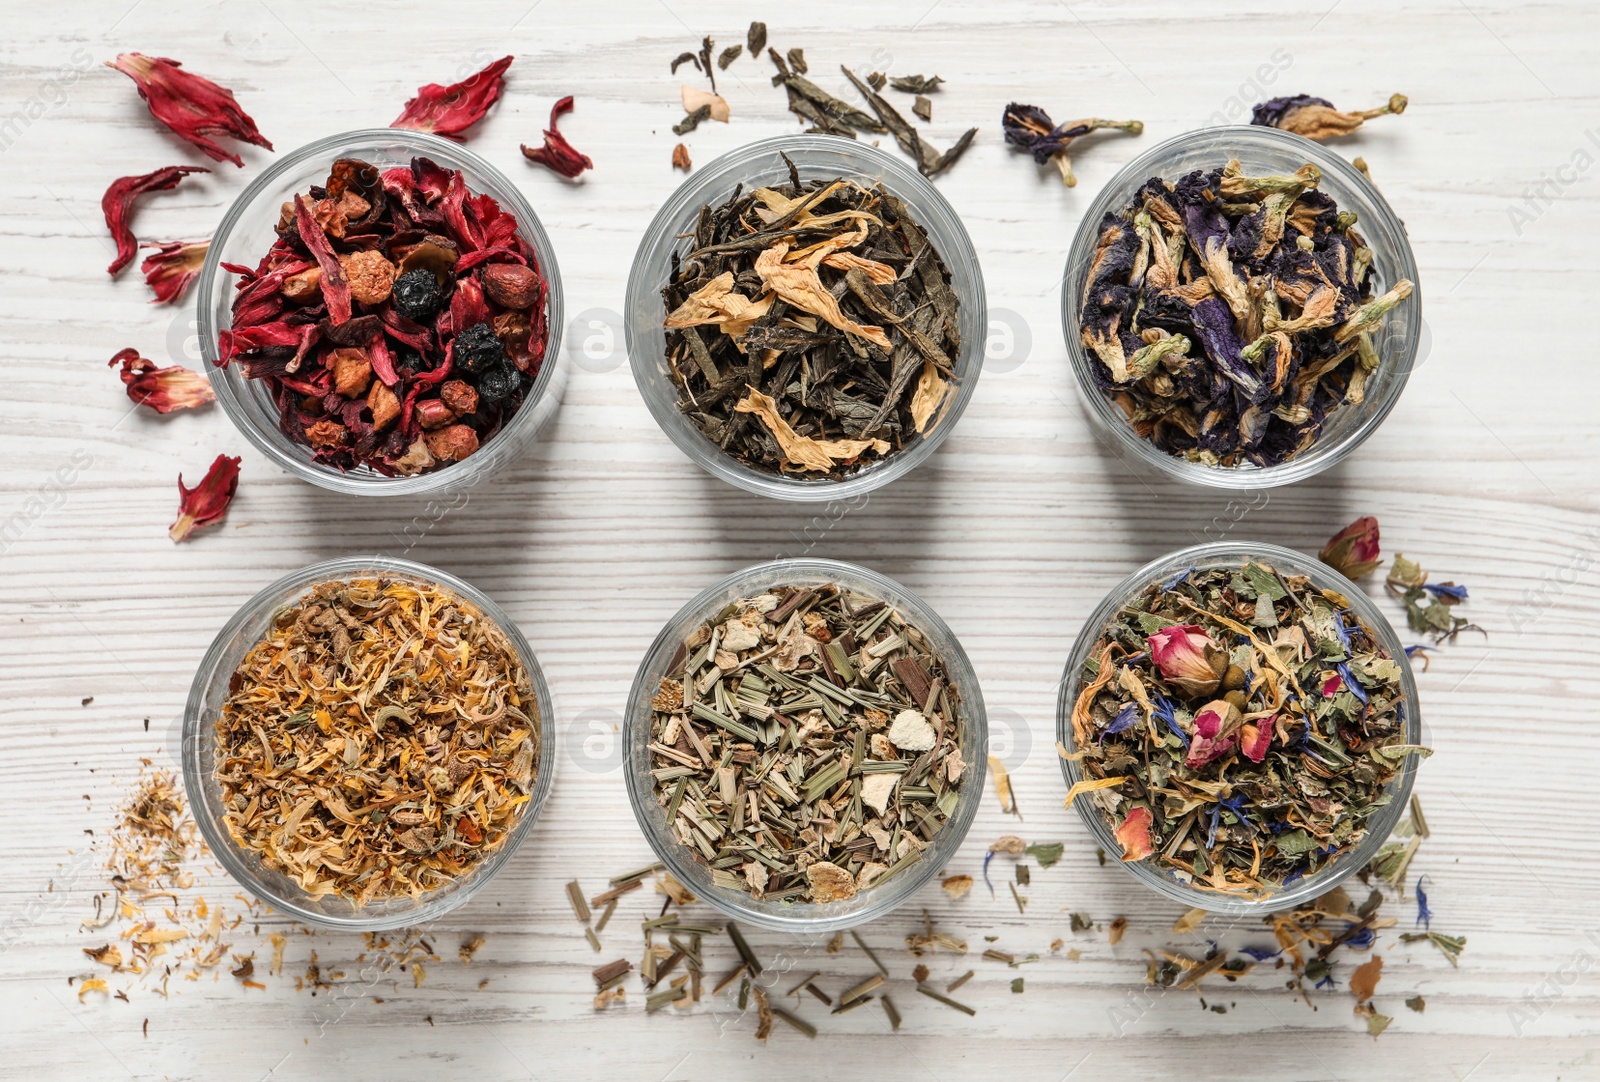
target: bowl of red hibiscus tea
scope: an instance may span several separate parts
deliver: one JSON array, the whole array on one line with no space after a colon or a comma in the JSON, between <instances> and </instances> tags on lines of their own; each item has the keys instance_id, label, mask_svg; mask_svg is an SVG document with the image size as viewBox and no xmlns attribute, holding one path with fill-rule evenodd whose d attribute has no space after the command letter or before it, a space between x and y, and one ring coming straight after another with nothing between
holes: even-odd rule
<instances>
[{"instance_id":1,"label":"bowl of red hibiscus tea","mask_svg":"<svg viewBox=\"0 0 1600 1082\"><path fill-rule=\"evenodd\" d=\"M635 816L662 864L693 894L743 922L795 932L823 932L857 926L894 910L940 874L961 844L983 795L987 730L983 702L970 662L948 626L921 600L896 582L860 566L825 560L785 559L746 568L704 589L667 623L638 668L625 721L626 781Z\"/></svg>"},{"instance_id":2,"label":"bowl of red hibiscus tea","mask_svg":"<svg viewBox=\"0 0 1600 1082\"><path fill-rule=\"evenodd\" d=\"M1113 589L1090 616L1074 645L1061 682L1057 727L1068 797L1101 848L1157 893L1186 906L1236 915L1284 910L1319 896L1378 856L1406 811L1419 760L1425 757L1416 685L1401 642L1371 600L1354 584L1321 562L1276 545L1222 542L1177 551L1138 570Z\"/></svg>"},{"instance_id":3,"label":"bowl of red hibiscus tea","mask_svg":"<svg viewBox=\"0 0 1600 1082\"><path fill-rule=\"evenodd\" d=\"M246 603L215 638L193 681L184 716L183 769L189 804L211 854L253 895L295 919L331 928L368 931L425 924L462 904L489 882L528 837L552 786L553 713L537 659L515 624L491 599L463 581L419 563L360 555L308 566L271 584Z\"/></svg>"},{"instance_id":4,"label":"bowl of red hibiscus tea","mask_svg":"<svg viewBox=\"0 0 1600 1082\"><path fill-rule=\"evenodd\" d=\"M459 490L522 455L558 406L562 291L551 244L533 210L515 186L488 163L449 140L418 132L376 128L328 137L285 156L253 182L228 210L209 248L198 289L198 335L210 380L226 412L259 450L290 472L325 488L357 494L394 495Z\"/></svg>"},{"instance_id":5,"label":"bowl of red hibiscus tea","mask_svg":"<svg viewBox=\"0 0 1600 1082\"><path fill-rule=\"evenodd\" d=\"M732 152L693 173L664 204L642 239L629 279L625 325L634 379L658 424L677 447L708 472L746 490L781 499L821 502L849 497L891 482L927 459L951 431L970 398L981 370L987 319L981 272L973 246L957 215L929 181L901 159L860 142L833 136L801 135L762 140Z\"/></svg>"},{"instance_id":6,"label":"bowl of red hibiscus tea","mask_svg":"<svg viewBox=\"0 0 1600 1082\"><path fill-rule=\"evenodd\" d=\"M1347 456L1375 431L1396 404L1413 368L1423 328L1417 269L1403 224L1370 180L1338 154L1298 135L1268 127L1232 126L1197 130L1167 141L1131 162L1098 195L1077 231L1063 279L1062 323L1075 374L1091 419L1119 451L1181 481L1214 487L1255 489L1285 484L1316 474Z\"/></svg>"}]
</instances>

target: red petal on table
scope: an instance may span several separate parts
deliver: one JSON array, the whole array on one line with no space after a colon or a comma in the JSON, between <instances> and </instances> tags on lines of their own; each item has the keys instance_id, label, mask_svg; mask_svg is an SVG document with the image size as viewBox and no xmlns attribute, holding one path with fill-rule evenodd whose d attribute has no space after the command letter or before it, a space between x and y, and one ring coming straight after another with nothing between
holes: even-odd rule
<instances>
[{"instance_id":1,"label":"red petal on table","mask_svg":"<svg viewBox=\"0 0 1600 1082\"><path fill-rule=\"evenodd\" d=\"M184 541L195 528L211 525L222 519L237 489L241 458L219 455L209 469L204 479L193 489L184 486L181 474L178 483L180 494L180 514L169 530L169 535L174 542Z\"/></svg>"},{"instance_id":2,"label":"red petal on table","mask_svg":"<svg viewBox=\"0 0 1600 1082\"><path fill-rule=\"evenodd\" d=\"M210 241L197 242L174 242L144 245L157 251L147 257L141 263L141 271L155 294L154 303L174 303L180 300L201 269Z\"/></svg>"},{"instance_id":3,"label":"red petal on table","mask_svg":"<svg viewBox=\"0 0 1600 1082\"><path fill-rule=\"evenodd\" d=\"M513 56L505 56L464 80L448 86L429 84L419 88L415 97L407 102L401 114L389 127L424 131L464 142L463 132L481 119L501 95L504 85L504 73L512 63Z\"/></svg>"},{"instance_id":4,"label":"red petal on table","mask_svg":"<svg viewBox=\"0 0 1600 1082\"><path fill-rule=\"evenodd\" d=\"M331 322L335 327L351 319L351 297L348 283L341 264L332 249L321 226L316 220L312 210L312 202L303 194L296 194L295 199L295 220L302 240L322 271L321 288Z\"/></svg>"},{"instance_id":5,"label":"red petal on table","mask_svg":"<svg viewBox=\"0 0 1600 1082\"><path fill-rule=\"evenodd\" d=\"M1152 851L1150 833L1153 817L1149 809L1141 806L1132 808L1122 823L1114 831L1115 837L1122 846L1124 851L1121 859L1126 862L1141 860L1149 856Z\"/></svg>"},{"instance_id":6,"label":"red petal on table","mask_svg":"<svg viewBox=\"0 0 1600 1082\"><path fill-rule=\"evenodd\" d=\"M182 366L159 368L132 348L125 348L114 355L108 365L115 366L120 362L122 368L120 375L131 401L165 414L179 410L196 408L213 401L215 396L205 377Z\"/></svg>"},{"instance_id":7,"label":"red petal on table","mask_svg":"<svg viewBox=\"0 0 1600 1082\"><path fill-rule=\"evenodd\" d=\"M525 157L545 166L567 178L575 178L586 169L593 169L593 161L588 157L578 152L557 130L558 118L574 108L574 100L571 95L557 101L551 111L549 128L543 132L544 138L544 147L534 148L524 145L520 148Z\"/></svg>"},{"instance_id":8,"label":"red petal on table","mask_svg":"<svg viewBox=\"0 0 1600 1082\"><path fill-rule=\"evenodd\" d=\"M151 114L181 138L189 142L213 159L243 165L241 157L230 153L206 136L224 135L271 150L273 145L261 135L252 118L241 109L230 91L205 78L183 70L179 61L125 52L106 64L133 79Z\"/></svg>"},{"instance_id":9,"label":"red petal on table","mask_svg":"<svg viewBox=\"0 0 1600 1082\"><path fill-rule=\"evenodd\" d=\"M209 173L209 168L171 165L143 175L121 177L113 182L102 197L102 210L109 230L116 244L116 257L108 268L108 273L114 276L131 261L137 251L137 240L129 224L135 199L145 193L173 189L187 175L194 173Z\"/></svg>"}]
</instances>

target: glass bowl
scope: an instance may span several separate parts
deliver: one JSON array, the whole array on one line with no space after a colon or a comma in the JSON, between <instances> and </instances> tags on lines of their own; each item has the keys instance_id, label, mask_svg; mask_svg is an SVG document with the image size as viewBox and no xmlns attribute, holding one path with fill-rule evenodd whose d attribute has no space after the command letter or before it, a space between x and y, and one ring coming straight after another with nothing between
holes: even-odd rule
<instances>
[{"instance_id":1,"label":"glass bowl","mask_svg":"<svg viewBox=\"0 0 1600 1082\"><path fill-rule=\"evenodd\" d=\"M1252 490L1288 484L1313 476L1345 458L1376 430L1396 404L1412 372L1423 328L1421 283L1404 225L1375 186L1338 153L1303 137L1270 127L1231 125L1196 130L1163 142L1130 162L1100 192L1083 217L1071 247L1063 277L1061 303L1064 337L1079 389L1094 427L1123 455L1180 481L1217 488ZM1318 189L1335 200L1341 210L1358 214L1356 227L1373 251L1371 282L1376 297L1404 278L1413 282L1413 294L1388 314L1373 341L1381 363L1366 384L1364 402L1331 411L1319 439L1300 455L1273 466L1211 466L1170 455L1136 433L1122 412L1095 383L1089 366L1100 363L1080 342L1079 319L1085 276L1091 264L1104 214L1119 212L1152 175L1171 182L1196 169L1219 168L1235 157L1249 174L1292 173L1309 161L1323 173Z\"/></svg>"},{"instance_id":2,"label":"glass bowl","mask_svg":"<svg viewBox=\"0 0 1600 1082\"><path fill-rule=\"evenodd\" d=\"M564 388L560 343L564 321L562 284L552 245L533 209L517 187L491 164L454 142L422 132L381 128L352 131L324 138L281 156L248 186L227 211L209 246L196 291L198 337L206 374L225 412L256 448L290 473L324 488L352 494L389 496L443 493L465 489L522 456L554 414ZM388 477L365 466L347 471L313 461L311 451L279 431L279 413L263 381L247 379L238 363L218 368L220 333L233 325L231 307L238 277L220 266L225 262L254 268L275 240L281 205L314 185L323 184L335 159L352 156L382 168L408 164L419 155L462 173L470 193L490 195L519 222L519 234L535 254L547 286L547 343L540 371L517 413L473 455L440 469L419 475Z\"/></svg>"},{"instance_id":3,"label":"glass bowl","mask_svg":"<svg viewBox=\"0 0 1600 1082\"><path fill-rule=\"evenodd\" d=\"M667 623L645 654L633 683L625 721L626 781L630 803L646 838L661 862L699 897L727 915L763 928L801 933L822 933L858 926L891 912L936 877L959 848L983 797L985 778L986 715L978 683L968 658L950 628L920 598L895 581L857 565L822 559L781 559L744 568L702 590ZM709 869L674 834L656 797L648 747L652 730L652 700L678 647L688 635L731 603L781 585L813 585L831 583L890 604L925 635L934 652L943 660L950 683L960 690L959 741L965 764L956 808L916 863L882 884L867 887L850 899L826 904L758 900L743 891L716 886Z\"/></svg>"},{"instance_id":4,"label":"glass bowl","mask_svg":"<svg viewBox=\"0 0 1600 1082\"><path fill-rule=\"evenodd\" d=\"M419 563L378 556L358 556L331 560L305 567L269 585L245 603L216 636L199 667L191 687L183 720L182 755L185 786L191 811L212 854L240 885L274 908L308 924L344 930L371 931L423 924L462 905L493 878L530 834L553 785L555 737L552 706L546 683L530 646L510 617L482 592L456 577ZM446 589L474 607L504 632L527 672L537 704L540 745L532 796L502 845L466 875L419 896L385 899L361 907L336 896L312 898L286 874L263 867L259 856L236 844L225 825L221 786L216 777L216 724L237 666L260 639L277 612L296 601L316 583L377 576Z\"/></svg>"},{"instance_id":5,"label":"glass bowl","mask_svg":"<svg viewBox=\"0 0 1600 1082\"><path fill-rule=\"evenodd\" d=\"M1422 743L1422 725L1416 684L1401 641L1371 599L1354 583L1318 560L1286 548L1257 542L1216 542L1182 549L1149 563L1115 586L1092 612L1073 646L1060 683L1057 718L1057 740L1070 752L1075 750L1071 711L1081 689L1081 677L1100 633L1116 612L1154 582L1161 582L1187 569L1237 568L1250 559L1265 562L1285 573L1307 575L1315 588L1336 590L1350 601L1349 608L1400 668L1403 698L1400 707L1406 744ZM1314 875L1306 876L1264 898L1254 899L1222 894L1186 883L1147 860L1118 863L1153 891L1183 906L1239 917L1286 910L1319 896L1367 864L1387 840L1407 808L1420 757L1408 754L1387 789L1391 801L1369 817L1366 836L1352 849ZM1123 852L1112 827L1096 805L1094 793L1084 793L1073 804L1098 845L1111 855ZM1085 777L1077 761L1062 759L1062 775L1069 788Z\"/></svg>"},{"instance_id":6,"label":"glass bowl","mask_svg":"<svg viewBox=\"0 0 1600 1082\"><path fill-rule=\"evenodd\" d=\"M981 371L987 331L987 310L981 270L971 240L954 210L932 184L902 159L860 142L836 136L790 135L758 141L724 155L693 173L662 206L642 238L629 276L624 319L628 352L635 381L656 422L675 445L694 462L720 479L757 494L793 501L827 501L873 490L907 473L931 456L955 425L971 397ZM742 184L746 189L789 181L785 154L795 163L803 181L823 177L855 178L867 184L880 182L903 202L945 263L959 304L958 321L961 345L954 367L954 386L927 432L909 446L840 480L771 474L749 466L720 450L678 408L678 392L667 373L663 289L670 277L672 253L693 229L701 206L722 204Z\"/></svg>"}]
</instances>

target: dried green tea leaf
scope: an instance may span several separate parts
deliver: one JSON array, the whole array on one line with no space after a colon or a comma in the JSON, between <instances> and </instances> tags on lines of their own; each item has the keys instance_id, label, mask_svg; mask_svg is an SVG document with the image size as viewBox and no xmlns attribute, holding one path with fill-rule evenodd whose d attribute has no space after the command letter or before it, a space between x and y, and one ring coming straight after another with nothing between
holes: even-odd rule
<instances>
[{"instance_id":1,"label":"dried green tea leaf","mask_svg":"<svg viewBox=\"0 0 1600 1082\"><path fill-rule=\"evenodd\" d=\"M927 94L936 91L944 81L938 76L925 77L921 75L890 77L889 84L896 90L917 95Z\"/></svg>"}]
</instances>

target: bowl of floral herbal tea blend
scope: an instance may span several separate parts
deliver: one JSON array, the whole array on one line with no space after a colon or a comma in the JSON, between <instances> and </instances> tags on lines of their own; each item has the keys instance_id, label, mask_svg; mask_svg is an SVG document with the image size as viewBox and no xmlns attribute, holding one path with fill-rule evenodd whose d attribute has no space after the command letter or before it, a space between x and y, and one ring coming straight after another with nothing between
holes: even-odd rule
<instances>
[{"instance_id":1,"label":"bowl of floral herbal tea blend","mask_svg":"<svg viewBox=\"0 0 1600 1082\"><path fill-rule=\"evenodd\" d=\"M1371 861L1404 811L1419 760L1424 754L1416 687L1402 644L1372 602L1350 581L1318 561L1276 546L1225 542L1184 549L1140 569L1107 595L1081 632L1063 676L1057 720L1068 798L1103 848L1154 890L1187 906L1238 914L1286 909L1323 892Z\"/></svg>"},{"instance_id":2,"label":"bowl of floral herbal tea blend","mask_svg":"<svg viewBox=\"0 0 1600 1082\"><path fill-rule=\"evenodd\" d=\"M1219 487L1260 488L1297 481L1340 461L1376 430L1398 400L1416 359L1423 328L1416 266L1403 225L1371 181L1338 155L1301 136L1273 128L1241 126L1199 130L1168 141L1128 164L1096 198L1074 240L1062 286L1063 326L1079 387L1092 418L1106 438L1156 469L1187 482Z\"/></svg>"},{"instance_id":3,"label":"bowl of floral herbal tea blend","mask_svg":"<svg viewBox=\"0 0 1600 1082\"><path fill-rule=\"evenodd\" d=\"M191 805L211 852L246 890L297 919L324 926L370 930L422 923L459 906L489 881L527 837L550 790L551 707L543 678L527 641L498 606L466 583L423 565L380 557L355 557L313 565L274 583L246 603L217 637L194 679L184 721L184 777Z\"/></svg>"},{"instance_id":4,"label":"bowl of floral herbal tea blend","mask_svg":"<svg viewBox=\"0 0 1600 1082\"><path fill-rule=\"evenodd\" d=\"M385 129L345 133L308 145L274 163L235 201L210 244L198 291L199 338L214 388L226 412L259 449L295 475L333 490L383 496L465 488L521 455L553 413L561 394L558 354L563 299L551 245L537 217L517 188L489 164L449 140L419 132Z\"/></svg>"},{"instance_id":5,"label":"bowl of floral herbal tea blend","mask_svg":"<svg viewBox=\"0 0 1600 1082\"><path fill-rule=\"evenodd\" d=\"M904 587L862 567L832 561L796 559L748 567L703 591L665 626L638 669L626 718L627 783L634 812L658 856L689 889L724 912L764 927L816 931L851 927L887 913L938 874L959 846L982 797L986 724L981 695L966 655L943 620Z\"/></svg>"},{"instance_id":6,"label":"bowl of floral herbal tea blend","mask_svg":"<svg viewBox=\"0 0 1600 1082\"><path fill-rule=\"evenodd\" d=\"M915 468L942 443L966 406L981 370L987 317L981 273L971 241L953 210L927 179L890 154L836 135L766 139L733 152L695 172L664 205L644 236L630 274L625 324L634 378L660 427L681 450L710 473L750 491L790 500L832 500L876 488Z\"/></svg>"}]
</instances>

